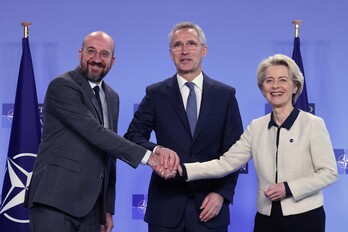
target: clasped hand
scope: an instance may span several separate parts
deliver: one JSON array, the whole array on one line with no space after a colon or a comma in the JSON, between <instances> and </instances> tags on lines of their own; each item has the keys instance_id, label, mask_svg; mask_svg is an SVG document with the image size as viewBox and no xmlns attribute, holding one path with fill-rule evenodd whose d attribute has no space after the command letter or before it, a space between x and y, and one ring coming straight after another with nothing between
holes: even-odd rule
<instances>
[{"instance_id":1,"label":"clasped hand","mask_svg":"<svg viewBox=\"0 0 348 232\"><path fill-rule=\"evenodd\" d=\"M178 170L179 168L180 174L182 171L180 170L182 170L179 164L180 164L180 159L176 152L168 148L160 147L158 147L155 151L155 153L152 153L148 161L148 163L157 174L166 179L173 178L175 177Z\"/></svg>"},{"instance_id":2,"label":"clasped hand","mask_svg":"<svg viewBox=\"0 0 348 232\"><path fill-rule=\"evenodd\" d=\"M281 183L277 183L269 187L264 193L264 194L269 200L274 201L279 201L285 198L286 196L286 192L284 182L279 182Z\"/></svg>"}]
</instances>

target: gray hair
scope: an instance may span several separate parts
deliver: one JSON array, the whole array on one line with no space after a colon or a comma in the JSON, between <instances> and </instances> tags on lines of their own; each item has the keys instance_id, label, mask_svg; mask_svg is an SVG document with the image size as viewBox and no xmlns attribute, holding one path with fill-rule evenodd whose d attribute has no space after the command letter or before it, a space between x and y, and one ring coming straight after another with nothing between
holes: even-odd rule
<instances>
[{"instance_id":1,"label":"gray hair","mask_svg":"<svg viewBox=\"0 0 348 232\"><path fill-rule=\"evenodd\" d=\"M262 85L266 77L266 71L268 67L276 65L282 65L286 66L289 70L289 77L298 88L297 92L293 95L292 100L292 104L295 104L299 96L302 92L304 83L304 77L301 71L296 63L289 57L285 55L281 54L276 54L274 55L269 57L261 61L261 62L258 67L257 72L257 83L260 90L262 91Z\"/></svg>"},{"instance_id":2,"label":"gray hair","mask_svg":"<svg viewBox=\"0 0 348 232\"><path fill-rule=\"evenodd\" d=\"M206 45L206 39L204 31L202 30L200 26L191 22L181 22L177 24L176 24L171 31L168 36L169 38L169 46L171 47L172 42L173 38L175 32L182 29L192 29L196 30L196 31L198 35L199 40L202 45Z\"/></svg>"}]
</instances>

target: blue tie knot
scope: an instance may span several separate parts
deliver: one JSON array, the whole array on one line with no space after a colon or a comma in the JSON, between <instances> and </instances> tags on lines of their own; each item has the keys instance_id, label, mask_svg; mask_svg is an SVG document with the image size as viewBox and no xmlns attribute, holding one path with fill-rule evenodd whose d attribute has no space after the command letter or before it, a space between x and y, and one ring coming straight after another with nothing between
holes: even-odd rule
<instances>
[{"instance_id":1,"label":"blue tie knot","mask_svg":"<svg viewBox=\"0 0 348 232\"><path fill-rule=\"evenodd\" d=\"M191 93L191 91L194 91L194 86L196 85L192 82L187 82L185 83L189 88Z\"/></svg>"}]
</instances>

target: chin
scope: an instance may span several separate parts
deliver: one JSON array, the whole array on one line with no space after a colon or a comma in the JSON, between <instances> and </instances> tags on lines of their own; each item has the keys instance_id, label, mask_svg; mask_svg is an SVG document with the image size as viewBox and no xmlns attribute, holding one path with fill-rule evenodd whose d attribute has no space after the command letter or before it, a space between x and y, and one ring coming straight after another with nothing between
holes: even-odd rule
<instances>
[{"instance_id":1,"label":"chin","mask_svg":"<svg viewBox=\"0 0 348 232\"><path fill-rule=\"evenodd\" d=\"M94 83L98 83L104 78L102 76L98 75L99 76L94 76L88 75L88 80Z\"/></svg>"}]
</instances>

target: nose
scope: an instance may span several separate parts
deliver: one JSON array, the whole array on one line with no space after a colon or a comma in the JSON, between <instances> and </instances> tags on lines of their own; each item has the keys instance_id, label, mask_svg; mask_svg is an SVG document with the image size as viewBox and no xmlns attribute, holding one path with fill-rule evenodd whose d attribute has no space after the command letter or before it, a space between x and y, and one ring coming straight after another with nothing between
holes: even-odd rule
<instances>
[{"instance_id":1,"label":"nose","mask_svg":"<svg viewBox=\"0 0 348 232\"><path fill-rule=\"evenodd\" d=\"M102 60L101 56L99 52L98 52L91 58L92 60L93 61L97 63L101 63L102 61Z\"/></svg>"},{"instance_id":2,"label":"nose","mask_svg":"<svg viewBox=\"0 0 348 232\"><path fill-rule=\"evenodd\" d=\"M278 88L279 86L279 84L277 80L275 80L272 87L274 88Z\"/></svg>"},{"instance_id":3,"label":"nose","mask_svg":"<svg viewBox=\"0 0 348 232\"><path fill-rule=\"evenodd\" d=\"M183 44L181 48L181 52L184 53L189 53L189 49L187 45L185 44Z\"/></svg>"}]
</instances>

